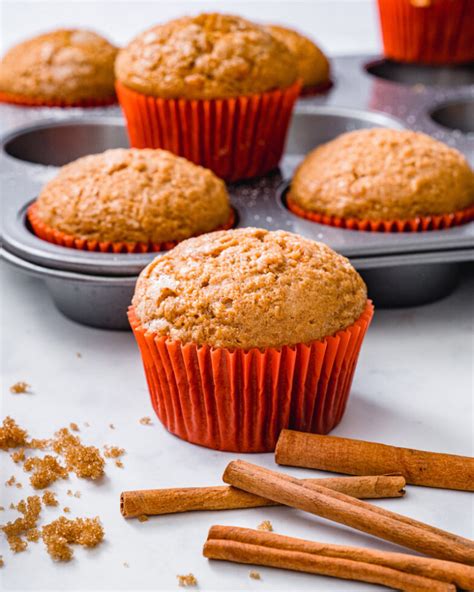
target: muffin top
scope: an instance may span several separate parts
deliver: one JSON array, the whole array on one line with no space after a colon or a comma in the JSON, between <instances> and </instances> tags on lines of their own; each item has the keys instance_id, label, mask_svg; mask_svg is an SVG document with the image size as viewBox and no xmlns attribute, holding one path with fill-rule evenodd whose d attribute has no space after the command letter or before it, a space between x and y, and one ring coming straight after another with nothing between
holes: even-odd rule
<instances>
[{"instance_id":1,"label":"muffin top","mask_svg":"<svg viewBox=\"0 0 474 592\"><path fill-rule=\"evenodd\" d=\"M298 72L298 76L303 82L303 87L309 87L321 84L329 81L330 64L327 58L317 45L313 41L301 34L291 29L275 25L269 25L266 28L273 36L286 45L295 58Z\"/></svg>"},{"instance_id":2,"label":"muffin top","mask_svg":"<svg viewBox=\"0 0 474 592\"><path fill-rule=\"evenodd\" d=\"M211 172L167 151L147 149L113 149L100 154L83 157L61 168L57 176L44 187L36 202L36 215L48 226L79 238L117 242L149 242L158 243L182 239L215 229L228 222L231 214L228 195L224 183Z\"/></svg>"},{"instance_id":3,"label":"muffin top","mask_svg":"<svg viewBox=\"0 0 474 592\"><path fill-rule=\"evenodd\" d=\"M366 286L348 260L324 245L284 231L270 231L252 228L243 228L234 230L215 232L185 241L164 255L157 258L143 270L138 280L133 301L135 312L142 326L155 333L177 340L219 347L249 349L306 343L329 336L351 325L362 313L366 305Z\"/></svg>"},{"instance_id":4,"label":"muffin top","mask_svg":"<svg viewBox=\"0 0 474 592\"><path fill-rule=\"evenodd\" d=\"M91 31L72 29L62 29L40 35L16 45L7 52L0 63L0 91L30 97L49 99L61 99L72 101L95 98L102 99L114 97L114 64L117 48L99 35Z\"/></svg>"},{"instance_id":5,"label":"muffin top","mask_svg":"<svg viewBox=\"0 0 474 592\"><path fill-rule=\"evenodd\" d=\"M202 14L198 16L181 18L152 28L136 37L129 45L120 51L116 63L116 74L119 81L129 88L148 95L167 98L210 99L249 95L290 86L296 80L297 74L295 60L285 45L262 28L239 17L220 14Z\"/></svg>"},{"instance_id":6,"label":"muffin top","mask_svg":"<svg viewBox=\"0 0 474 592\"><path fill-rule=\"evenodd\" d=\"M465 208L474 203L474 174L463 155L458 151L423 133L377 128L346 133L312 151L305 159L295 173L290 190L291 199L304 210L337 217L376 220L405 220L422 216L448 213Z\"/></svg>"}]
</instances>

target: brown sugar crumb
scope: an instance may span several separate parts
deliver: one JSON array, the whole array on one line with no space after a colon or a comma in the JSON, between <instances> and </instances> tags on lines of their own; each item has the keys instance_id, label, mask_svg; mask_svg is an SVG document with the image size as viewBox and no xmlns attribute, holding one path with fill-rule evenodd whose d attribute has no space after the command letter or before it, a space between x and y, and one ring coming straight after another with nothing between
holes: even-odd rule
<instances>
[{"instance_id":1,"label":"brown sugar crumb","mask_svg":"<svg viewBox=\"0 0 474 592\"><path fill-rule=\"evenodd\" d=\"M117 458L121 456L125 453L125 449L115 446L111 446L105 445L104 448L104 456L107 458Z\"/></svg>"},{"instance_id":2,"label":"brown sugar crumb","mask_svg":"<svg viewBox=\"0 0 474 592\"><path fill-rule=\"evenodd\" d=\"M182 587L197 586L198 582L195 576L191 573L190 573L186 575L177 575L178 583L179 586Z\"/></svg>"},{"instance_id":3,"label":"brown sugar crumb","mask_svg":"<svg viewBox=\"0 0 474 592\"><path fill-rule=\"evenodd\" d=\"M11 417L7 416L3 421L2 427L0 427L0 449L5 450L12 448L16 448L27 445L27 431L19 427Z\"/></svg>"},{"instance_id":4,"label":"brown sugar crumb","mask_svg":"<svg viewBox=\"0 0 474 592\"><path fill-rule=\"evenodd\" d=\"M121 460L117 460L116 459L115 464L118 468L124 468L124 465L122 461Z\"/></svg>"},{"instance_id":5,"label":"brown sugar crumb","mask_svg":"<svg viewBox=\"0 0 474 592\"><path fill-rule=\"evenodd\" d=\"M123 566L126 568L129 568L129 563L127 562L123 562Z\"/></svg>"},{"instance_id":6,"label":"brown sugar crumb","mask_svg":"<svg viewBox=\"0 0 474 592\"><path fill-rule=\"evenodd\" d=\"M49 506L53 507L54 506L58 506L58 500L56 499L56 495L55 493L50 491L46 491L42 496L42 500L45 506Z\"/></svg>"},{"instance_id":7,"label":"brown sugar crumb","mask_svg":"<svg viewBox=\"0 0 474 592\"><path fill-rule=\"evenodd\" d=\"M32 439L28 442L27 443L27 447L29 448L43 450L47 449L51 444L51 441L48 439Z\"/></svg>"},{"instance_id":8,"label":"brown sugar crumb","mask_svg":"<svg viewBox=\"0 0 474 592\"><path fill-rule=\"evenodd\" d=\"M5 510L4 506L0 506L0 511L5 511Z\"/></svg>"},{"instance_id":9,"label":"brown sugar crumb","mask_svg":"<svg viewBox=\"0 0 474 592\"><path fill-rule=\"evenodd\" d=\"M58 454L65 454L70 447L82 445L81 444L79 437L75 436L69 432L68 428L63 428L55 433L55 437L52 443L53 450Z\"/></svg>"},{"instance_id":10,"label":"brown sugar crumb","mask_svg":"<svg viewBox=\"0 0 474 592\"><path fill-rule=\"evenodd\" d=\"M69 476L66 468L61 465L56 458L50 455L47 455L42 458L37 457L29 458L24 462L24 470L29 472L34 471L30 478L31 485L36 489L44 489L59 479L65 479Z\"/></svg>"},{"instance_id":11,"label":"brown sugar crumb","mask_svg":"<svg viewBox=\"0 0 474 592\"><path fill-rule=\"evenodd\" d=\"M64 507L63 510L64 513L70 513L70 511L71 511L69 507Z\"/></svg>"},{"instance_id":12,"label":"brown sugar crumb","mask_svg":"<svg viewBox=\"0 0 474 592\"><path fill-rule=\"evenodd\" d=\"M80 491L73 492L72 490L68 489L67 491L67 495L71 497L81 498L81 494Z\"/></svg>"},{"instance_id":13,"label":"brown sugar crumb","mask_svg":"<svg viewBox=\"0 0 474 592\"><path fill-rule=\"evenodd\" d=\"M14 503L10 503L9 509L14 510L16 509L16 507Z\"/></svg>"},{"instance_id":14,"label":"brown sugar crumb","mask_svg":"<svg viewBox=\"0 0 474 592\"><path fill-rule=\"evenodd\" d=\"M82 358L82 354L80 352L76 352L76 357L78 358Z\"/></svg>"},{"instance_id":15,"label":"brown sugar crumb","mask_svg":"<svg viewBox=\"0 0 474 592\"><path fill-rule=\"evenodd\" d=\"M249 577L252 578L250 579L261 580L261 576L259 572L255 570L253 570L249 572Z\"/></svg>"},{"instance_id":16,"label":"brown sugar crumb","mask_svg":"<svg viewBox=\"0 0 474 592\"><path fill-rule=\"evenodd\" d=\"M33 528L27 532L26 537L29 542L36 542L39 540L40 536L40 532L37 528Z\"/></svg>"},{"instance_id":17,"label":"brown sugar crumb","mask_svg":"<svg viewBox=\"0 0 474 592\"><path fill-rule=\"evenodd\" d=\"M144 417L142 417L139 421L140 424L145 425L152 425L152 422L150 417L146 416ZM178 577L180 577L179 575Z\"/></svg>"},{"instance_id":18,"label":"brown sugar crumb","mask_svg":"<svg viewBox=\"0 0 474 592\"><path fill-rule=\"evenodd\" d=\"M41 510L41 502L39 496L29 496L26 501L22 500L17 504L16 509L23 515L12 522L9 522L1 527L6 537L10 547L13 552L23 552L27 547L27 542L21 537L26 535L28 539L29 531L36 530L36 526ZM34 540L35 534L32 534Z\"/></svg>"},{"instance_id":19,"label":"brown sugar crumb","mask_svg":"<svg viewBox=\"0 0 474 592\"><path fill-rule=\"evenodd\" d=\"M21 489L23 487L22 483L18 482L16 484L15 482L15 486L17 489Z\"/></svg>"},{"instance_id":20,"label":"brown sugar crumb","mask_svg":"<svg viewBox=\"0 0 474 592\"><path fill-rule=\"evenodd\" d=\"M26 449L22 448L21 449L10 454L10 456L15 463L23 462L25 459L25 450Z\"/></svg>"},{"instance_id":21,"label":"brown sugar crumb","mask_svg":"<svg viewBox=\"0 0 474 592\"><path fill-rule=\"evenodd\" d=\"M93 446L82 446L69 448L65 454L66 463L68 470L73 471L78 477L83 478L97 479L103 476L105 462L100 453L99 449Z\"/></svg>"},{"instance_id":22,"label":"brown sugar crumb","mask_svg":"<svg viewBox=\"0 0 474 592\"><path fill-rule=\"evenodd\" d=\"M101 543L104 537L104 533L102 525L97 517L93 519L85 518L77 518L73 520L61 517L42 528L42 536L48 552L55 561L69 561L73 555L71 544L79 544L83 546L91 548L96 546Z\"/></svg>"},{"instance_id":23,"label":"brown sugar crumb","mask_svg":"<svg viewBox=\"0 0 474 592\"><path fill-rule=\"evenodd\" d=\"M109 426L110 429L115 430L115 428L114 424L110 423Z\"/></svg>"},{"instance_id":24,"label":"brown sugar crumb","mask_svg":"<svg viewBox=\"0 0 474 592\"><path fill-rule=\"evenodd\" d=\"M79 432L80 431L79 427L77 423L71 422L69 428L73 431Z\"/></svg>"},{"instance_id":25,"label":"brown sugar crumb","mask_svg":"<svg viewBox=\"0 0 474 592\"><path fill-rule=\"evenodd\" d=\"M14 394L23 394L29 392L30 387L31 388L29 384L23 381L19 381L14 384L10 386L10 392Z\"/></svg>"},{"instance_id":26,"label":"brown sugar crumb","mask_svg":"<svg viewBox=\"0 0 474 592\"><path fill-rule=\"evenodd\" d=\"M14 485L16 483L16 479L14 475L12 475L5 483L5 485L10 487Z\"/></svg>"},{"instance_id":27,"label":"brown sugar crumb","mask_svg":"<svg viewBox=\"0 0 474 592\"><path fill-rule=\"evenodd\" d=\"M4 563L3 556L0 555L0 568L4 567Z\"/></svg>"},{"instance_id":28,"label":"brown sugar crumb","mask_svg":"<svg viewBox=\"0 0 474 592\"><path fill-rule=\"evenodd\" d=\"M257 526L258 530L273 532L273 527L271 522L268 520L264 520Z\"/></svg>"},{"instance_id":29,"label":"brown sugar crumb","mask_svg":"<svg viewBox=\"0 0 474 592\"><path fill-rule=\"evenodd\" d=\"M139 522L145 522L149 520L148 516L143 514L144 515L140 515L137 517Z\"/></svg>"}]
</instances>

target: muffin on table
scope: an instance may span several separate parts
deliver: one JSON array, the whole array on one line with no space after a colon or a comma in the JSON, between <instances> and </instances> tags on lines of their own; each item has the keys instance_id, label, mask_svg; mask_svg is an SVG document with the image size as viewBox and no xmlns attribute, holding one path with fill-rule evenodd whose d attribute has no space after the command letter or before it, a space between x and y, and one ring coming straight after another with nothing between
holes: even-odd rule
<instances>
[{"instance_id":1,"label":"muffin on table","mask_svg":"<svg viewBox=\"0 0 474 592\"><path fill-rule=\"evenodd\" d=\"M165 250L173 247L177 242L196 235L233 225L233 214L224 182L215 176L212 172L164 150L112 149L99 154L83 157L61 168L57 176L48 183L28 211L28 218L34 232L40 238L59 245L78 249L107 252L141 252Z\"/></svg>"},{"instance_id":2,"label":"muffin on table","mask_svg":"<svg viewBox=\"0 0 474 592\"><path fill-rule=\"evenodd\" d=\"M413 131L376 128L355 131L344 134L312 151L299 166L293 178L287 199L287 205L294 213L317 222L358 230L393 231L415 231L439 229L467 222L474 218L474 174L465 158L460 152L425 134Z\"/></svg>"},{"instance_id":3,"label":"muffin on table","mask_svg":"<svg viewBox=\"0 0 474 592\"><path fill-rule=\"evenodd\" d=\"M281 428L327 433L339 422L343 414L361 344L373 312L363 280L347 260L324 245L285 231L243 228L211 233L187 240L149 264L139 276L129 316L142 357L153 406L161 421L169 431L191 442L217 449L247 452L273 450Z\"/></svg>"},{"instance_id":4,"label":"muffin on table","mask_svg":"<svg viewBox=\"0 0 474 592\"><path fill-rule=\"evenodd\" d=\"M302 81L301 95L307 95L316 94L324 91L331 87L329 60L321 50L312 40L296 31L291 29L276 25L268 25L266 28L271 34L285 44L294 56L297 64L298 76Z\"/></svg>"},{"instance_id":5,"label":"muffin on table","mask_svg":"<svg viewBox=\"0 0 474 592\"><path fill-rule=\"evenodd\" d=\"M5 54L0 63L0 102L8 102L22 105L43 106L97 106L110 104L116 101L115 88L114 63L118 49L103 37L94 32L80 29L61 29L39 35L14 46Z\"/></svg>"},{"instance_id":6,"label":"muffin on table","mask_svg":"<svg viewBox=\"0 0 474 592\"><path fill-rule=\"evenodd\" d=\"M135 147L165 148L211 169L222 178L233 181L266 173L276 167L281 157L292 109L300 89L294 57L286 46L261 27L236 16L217 14L202 14L198 16L181 18L154 27L139 35L127 46L120 51L116 61L117 93L126 118L131 145Z\"/></svg>"}]
</instances>

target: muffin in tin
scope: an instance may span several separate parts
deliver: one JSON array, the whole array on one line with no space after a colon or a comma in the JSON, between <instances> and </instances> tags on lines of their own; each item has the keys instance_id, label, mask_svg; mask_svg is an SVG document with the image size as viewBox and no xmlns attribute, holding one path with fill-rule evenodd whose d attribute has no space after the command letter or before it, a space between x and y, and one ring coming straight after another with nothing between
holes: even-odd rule
<instances>
[{"instance_id":1,"label":"muffin in tin","mask_svg":"<svg viewBox=\"0 0 474 592\"><path fill-rule=\"evenodd\" d=\"M271 34L285 44L294 56L297 64L298 76L302 81L302 86L301 95L307 95L317 94L326 90L331 87L330 72L330 64L328 59L318 46L312 40L295 30L277 25L268 25L266 28Z\"/></svg>"},{"instance_id":2,"label":"muffin in tin","mask_svg":"<svg viewBox=\"0 0 474 592\"><path fill-rule=\"evenodd\" d=\"M212 170L222 178L233 181L265 173L276 167L281 157L292 108L300 89L294 57L286 46L261 27L239 17L220 14L202 14L198 16L181 18L154 27L139 35L120 52L116 61L117 93L126 118L131 144L135 147L166 148Z\"/></svg>"},{"instance_id":3,"label":"muffin in tin","mask_svg":"<svg viewBox=\"0 0 474 592\"><path fill-rule=\"evenodd\" d=\"M118 49L103 37L94 32L80 29L61 29L39 35L14 46L5 54L0 63L0 101L26 105L51 106L95 106L108 104L116 102L115 88L114 63Z\"/></svg>"},{"instance_id":4,"label":"muffin in tin","mask_svg":"<svg viewBox=\"0 0 474 592\"><path fill-rule=\"evenodd\" d=\"M40 237L60 245L81 249L120 252L140 252L166 250L182 240L196 235L232 225L233 214L225 184L211 172L169 152L162 150L112 149L99 154L83 157L61 168L57 176L45 186L28 212L29 220L35 233Z\"/></svg>"},{"instance_id":5,"label":"muffin in tin","mask_svg":"<svg viewBox=\"0 0 474 592\"><path fill-rule=\"evenodd\" d=\"M244 228L212 233L185 241L147 266L139 277L129 316L142 356L153 405L162 422L173 433L189 441L217 449L244 451L273 450L280 430L285 427L322 432L331 430L342 417L361 343L373 312L363 280L347 260L324 245L288 232Z\"/></svg>"},{"instance_id":6,"label":"muffin in tin","mask_svg":"<svg viewBox=\"0 0 474 592\"><path fill-rule=\"evenodd\" d=\"M468 221L473 218L474 194L474 174L464 156L458 151L425 134L413 131L376 128L346 133L312 151L299 166L293 178L287 199L290 210L304 217L327 224L362 230L401 231L411 231L443 228Z\"/></svg>"}]
</instances>

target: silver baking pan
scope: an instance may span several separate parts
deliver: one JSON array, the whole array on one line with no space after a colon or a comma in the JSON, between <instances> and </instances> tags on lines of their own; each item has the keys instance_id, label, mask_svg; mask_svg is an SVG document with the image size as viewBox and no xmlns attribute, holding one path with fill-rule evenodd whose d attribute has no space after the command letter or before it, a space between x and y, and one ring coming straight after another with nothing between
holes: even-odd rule
<instances>
[{"instance_id":1,"label":"silver baking pan","mask_svg":"<svg viewBox=\"0 0 474 592\"><path fill-rule=\"evenodd\" d=\"M322 96L302 99L297 106L290 128L285 155L280 170L262 178L229 186L232 203L237 213L237 227L256 226L272 229L283 228L326 243L351 259L368 284L370 294L378 306L411 306L433 301L449 293L456 284L464 262L474 259L474 223L440 231L392 234L350 231L317 224L297 217L286 209L285 192L294 169L308 151L346 131L376 126L417 129L429 133L464 152L470 161L474 162L474 135L470 127L474 118L474 72L471 66L438 69L408 66L362 56L334 59L335 84L332 91ZM156 255L150 254L140 255L91 253L55 246L39 239L32 234L26 221L26 208L36 197L43 184L56 173L57 167L86 154L100 152L108 148L128 146L126 131L118 108L94 109L36 109L0 105L0 115L4 132L1 143L2 221L3 259L27 273L43 278L59 310L76 321L94 326L119 329L127 328L126 312L138 273Z\"/></svg>"}]
</instances>

